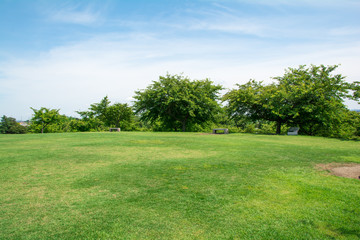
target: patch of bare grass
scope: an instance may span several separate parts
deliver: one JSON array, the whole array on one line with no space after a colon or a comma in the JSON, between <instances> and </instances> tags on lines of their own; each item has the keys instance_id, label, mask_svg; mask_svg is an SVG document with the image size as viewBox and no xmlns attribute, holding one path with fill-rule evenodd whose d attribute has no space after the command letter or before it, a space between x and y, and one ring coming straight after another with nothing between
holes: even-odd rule
<instances>
[{"instance_id":1,"label":"patch of bare grass","mask_svg":"<svg viewBox=\"0 0 360 240\"><path fill-rule=\"evenodd\" d=\"M318 164L316 165L318 169L328 171L330 174L342 177L349 178L360 179L360 164L356 163L329 163L327 164Z\"/></svg>"}]
</instances>

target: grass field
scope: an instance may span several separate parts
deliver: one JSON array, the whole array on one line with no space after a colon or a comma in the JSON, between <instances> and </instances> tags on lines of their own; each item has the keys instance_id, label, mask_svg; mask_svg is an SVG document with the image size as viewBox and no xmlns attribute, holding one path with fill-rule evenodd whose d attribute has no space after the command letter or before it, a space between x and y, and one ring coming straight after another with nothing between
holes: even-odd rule
<instances>
[{"instance_id":1,"label":"grass field","mask_svg":"<svg viewBox=\"0 0 360 240\"><path fill-rule=\"evenodd\" d=\"M197 133L138 133L123 132L115 133L31 134L23 135L0 135L0 239L360 239L360 180L341 178L315 169L315 164L335 162L360 162L360 142L301 136L273 136L240 134L218 135L204 135Z\"/></svg>"}]
</instances>

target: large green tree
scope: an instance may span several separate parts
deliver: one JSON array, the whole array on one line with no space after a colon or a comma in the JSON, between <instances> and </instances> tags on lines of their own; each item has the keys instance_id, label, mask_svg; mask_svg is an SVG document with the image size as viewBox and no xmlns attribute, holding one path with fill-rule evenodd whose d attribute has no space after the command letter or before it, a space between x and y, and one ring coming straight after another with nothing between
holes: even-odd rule
<instances>
[{"instance_id":1,"label":"large green tree","mask_svg":"<svg viewBox=\"0 0 360 240\"><path fill-rule=\"evenodd\" d=\"M251 79L248 83L241 85L237 85L238 89L231 90L222 99L227 102L227 108L229 115L233 118L239 118L243 116L247 116L253 120L263 119L276 122L277 127L276 133L279 134L282 124L296 125L301 127L302 132L306 134L313 135L321 131L325 131L341 125L341 116L346 109L345 105L343 104L344 98L352 98L349 90L354 90L354 86L346 82L341 74L333 74L338 66L311 65L309 68L304 65L297 68L288 68L283 76L275 77L276 82L269 85L263 85L262 82L257 82Z\"/></svg>"},{"instance_id":2,"label":"large green tree","mask_svg":"<svg viewBox=\"0 0 360 240\"><path fill-rule=\"evenodd\" d=\"M160 76L158 81L155 81L145 89L140 91L136 91L134 97L136 100L134 106L136 113L140 114L142 120L149 121L153 123L160 121L165 128L176 130L180 129L185 132L188 127L193 124L201 124L214 119L215 114L219 111L218 97L219 91L223 88L219 85L214 85L209 79L201 80L191 80L187 77L180 75L172 75L168 74L165 76Z\"/></svg>"},{"instance_id":3,"label":"large green tree","mask_svg":"<svg viewBox=\"0 0 360 240\"><path fill-rule=\"evenodd\" d=\"M284 102L284 93L280 92L275 84L272 84L265 86L260 82L253 80L251 80L244 85L237 84L238 88L230 91L224 95L223 100L227 102L226 110L231 118L238 122L242 121L245 117L253 121L264 120L276 122L276 133L280 135L281 126L289 121L290 116L284 112L288 111L287 106Z\"/></svg>"},{"instance_id":4,"label":"large green tree","mask_svg":"<svg viewBox=\"0 0 360 240\"><path fill-rule=\"evenodd\" d=\"M59 113L59 109L51 109L43 107L42 106L39 110L32 108L31 109L33 110L34 114L31 120L31 124L37 125L40 127L41 131L41 133L44 133L45 128L51 124L57 123L61 117Z\"/></svg>"}]
</instances>

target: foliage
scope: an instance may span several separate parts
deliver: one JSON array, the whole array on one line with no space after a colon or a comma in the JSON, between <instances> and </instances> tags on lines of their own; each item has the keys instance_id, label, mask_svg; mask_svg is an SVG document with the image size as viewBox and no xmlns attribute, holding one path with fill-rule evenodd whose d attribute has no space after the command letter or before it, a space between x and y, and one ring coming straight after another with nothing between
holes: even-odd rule
<instances>
[{"instance_id":1,"label":"foliage","mask_svg":"<svg viewBox=\"0 0 360 240\"><path fill-rule=\"evenodd\" d=\"M136 129L135 124L135 117L131 107L126 104L116 103L112 105L107 96L106 95L99 103L95 103L90 105L89 111L78 111L77 113L81 115L83 121L86 123L88 131L95 130L95 131L102 130L106 127L119 127L123 130L128 130L128 131Z\"/></svg>"},{"instance_id":2,"label":"foliage","mask_svg":"<svg viewBox=\"0 0 360 240\"><path fill-rule=\"evenodd\" d=\"M359 112L351 111L347 109L343 109L345 110L338 112L337 119L337 121L331 124L328 124L319 128L319 135L327 137L333 137L345 139L349 139L360 140L360 114Z\"/></svg>"},{"instance_id":3,"label":"foliage","mask_svg":"<svg viewBox=\"0 0 360 240\"><path fill-rule=\"evenodd\" d=\"M90 131L91 132L102 131L106 130L105 123L100 120L96 118L91 118L89 119L72 119L69 124L72 131L79 132L86 132Z\"/></svg>"},{"instance_id":4,"label":"foliage","mask_svg":"<svg viewBox=\"0 0 360 240\"><path fill-rule=\"evenodd\" d=\"M134 125L134 114L131 107L130 107L126 104L116 103L108 107L105 113L106 123L109 126L113 126L119 128L123 130L134 130L135 126Z\"/></svg>"},{"instance_id":5,"label":"foliage","mask_svg":"<svg viewBox=\"0 0 360 240\"><path fill-rule=\"evenodd\" d=\"M308 68L304 65L296 69L290 68L285 72L284 76L273 78L278 81L269 85L263 85L262 82L257 82L251 79L248 83L241 85L237 85L238 89L231 90L222 99L228 103L226 107L228 113L231 118L237 121L245 117L254 121L263 119L264 120L276 122L276 133L280 135L281 127L284 123L291 126L300 126L302 134L315 135L326 135L325 132L330 132L338 131L341 121L341 115L347 109L343 103L343 98L352 98L348 91L355 88L344 81L344 77L340 74L332 75L338 66L316 66L312 65Z\"/></svg>"},{"instance_id":6,"label":"foliage","mask_svg":"<svg viewBox=\"0 0 360 240\"><path fill-rule=\"evenodd\" d=\"M89 111L77 112L83 117L80 119L59 114L59 110L52 110L45 108L38 110L32 108L35 114L32 120L32 123L30 127L30 132L44 132L48 133L71 132L101 131L103 131L112 126L116 127L120 127L124 130L135 130L134 115L131 108L126 104L121 104L117 103L111 106L107 96L98 103L95 103L90 105Z\"/></svg>"},{"instance_id":7,"label":"foliage","mask_svg":"<svg viewBox=\"0 0 360 240\"><path fill-rule=\"evenodd\" d=\"M31 120L32 129L34 129L35 131L39 130L42 134L50 124L54 124L58 122L60 119L59 109L50 109L43 107L42 106L39 110L32 108L31 109L33 110L34 114L33 118Z\"/></svg>"},{"instance_id":8,"label":"foliage","mask_svg":"<svg viewBox=\"0 0 360 240\"><path fill-rule=\"evenodd\" d=\"M281 92L277 92L277 87L274 83L267 86L262 85L262 83L251 80L245 84L241 85L238 84L238 89L232 90L224 95L223 100L227 102L226 110L230 118L233 119L237 126L245 127L246 123L250 120L254 122L261 120L273 121L277 123L277 128L276 133L280 135L281 125L289 121L289 116L283 113L289 105L283 104L283 97Z\"/></svg>"},{"instance_id":9,"label":"foliage","mask_svg":"<svg viewBox=\"0 0 360 240\"><path fill-rule=\"evenodd\" d=\"M3 134L23 134L27 132L27 128L26 127L21 125L17 122L15 118L5 116L4 114L2 118L1 117L0 128L0 133Z\"/></svg>"},{"instance_id":10,"label":"foliage","mask_svg":"<svg viewBox=\"0 0 360 240\"><path fill-rule=\"evenodd\" d=\"M90 105L89 111L77 111L77 113L81 115L83 118L87 119L96 118L103 122L106 122L107 118L106 116L106 112L111 102L109 101L107 96L105 96L99 103L95 103Z\"/></svg>"},{"instance_id":11,"label":"foliage","mask_svg":"<svg viewBox=\"0 0 360 240\"><path fill-rule=\"evenodd\" d=\"M298 69L289 69L283 77L277 77L282 92L286 92L287 96L286 99L290 99L290 103L293 107L290 109L294 111L291 115L291 121L299 126L305 134L312 135L316 135L322 130L333 132L339 125L341 121L341 115L347 109L343 103L343 98L352 98L348 91L351 90L351 86L344 81L344 77L340 74L331 75L333 71L335 71L338 66L330 66L326 67L322 65L320 66L312 66L306 69L303 65Z\"/></svg>"},{"instance_id":12,"label":"foliage","mask_svg":"<svg viewBox=\"0 0 360 240\"><path fill-rule=\"evenodd\" d=\"M351 85L353 92L353 99L358 101L360 104L360 83L359 81L355 81L355 82L351 84Z\"/></svg>"},{"instance_id":13,"label":"foliage","mask_svg":"<svg viewBox=\"0 0 360 240\"><path fill-rule=\"evenodd\" d=\"M223 88L219 85L214 85L209 79L201 80L196 80L192 81L188 78L180 75L171 75L167 74L165 77L160 76L158 81L155 81L144 90L135 92L134 98L136 99L134 106L136 113L139 113L142 121L148 121L152 123L160 123L163 129L176 131L180 128L183 132L198 124L203 124L214 119L215 114L219 111L219 105L217 102L219 91Z\"/></svg>"}]
</instances>

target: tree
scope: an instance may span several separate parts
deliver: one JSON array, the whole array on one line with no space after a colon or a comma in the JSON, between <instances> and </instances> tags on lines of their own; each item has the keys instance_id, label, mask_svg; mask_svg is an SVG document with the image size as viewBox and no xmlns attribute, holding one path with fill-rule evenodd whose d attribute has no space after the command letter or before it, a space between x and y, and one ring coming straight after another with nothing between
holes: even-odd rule
<instances>
[{"instance_id":1,"label":"tree","mask_svg":"<svg viewBox=\"0 0 360 240\"><path fill-rule=\"evenodd\" d=\"M131 130L133 126L134 118L134 114L131 108L127 104L115 103L107 108L105 115L106 119L106 124L109 126L114 126L123 129Z\"/></svg>"},{"instance_id":2,"label":"tree","mask_svg":"<svg viewBox=\"0 0 360 240\"><path fill-rule=\"evenodd\" d=\"M38 110L33 108L30 108L33 110L34 114L33 118L31 120L32 124L34 124L39 125L41 129L41 133L44 133L44 129L49 125L57 122L60 118L59 109L50 109L42 107Z\"/></svg>"},{"instance_id":3,"label":"tree","mask_svg":"<svg viewBox=\"0 0 360 240\"><path fill-rule=\"evenodd\" d=\"M89 111L77 111L77 112L82 118L83 123L81 129L81 131L97 131L104 130L106 122L106 112L111 102L109 101L107 96L105 96L99 103L95 103L90 105Z\"/></svg>"},{"instance_id":4,"label":"tree","mask_svg":"<svg viewBox=\"0 0 360 240\"><path fill-rule=\"evenodd\" d=\"M108 96L105 96L99 103L95 103L90 105L89 111L77 111L77 113L81 115L84 118L96 118L104 122L106 121L106 113L107 109L110 105L111 101L108 100Z\"/></svg>"},{"instance_id":5,"label":"tree","mask_svg":"<svg viewBox=\"0 0 360 240\"><path fill-rule=\"evenodd\" d=\"M133 121L134 123L134 114L131 107L126 104L116 103L110 106L111 102L106 95L99 103L95 103L90 105L89 111L77 111L77 113L81 115L84 121L88 123L90 127L92 125L91 129L97 129L95 130L101 129L105 126L109 127L113 126L128 130L132 130L134 126Z\"/></svg>"},{"instance_id":6,"label":"tree","mask_svg":"<svg viewBox=\"0 0 360 240\"><path fill-rule=\"evenodd\" d=\"M302 132L306 134L313 135L325 129L330 129L336 127L341 120L339 117L346 107L343 103L343 98L353 98L348 91L355 88L346 82L341 74L332 75L338 66L326 66L322 65L318 66L312 65L308 68L304 65L297 68L288 68L283 76L274 78L277 82L267 85L251 80L247 83L242 85L237 85L238 89L231 90L222 99L228 103L227 107L229 115L233 118L239 118L243 116L247 116L253 120L263 119L276 122L276 133L279 134L282 124L296 125L300 126Z\"/></svg>"},{"instance_id":7,"label":"tree","mask_svg":"<svg viewBox=\"0 0 360 240\"><path fill-rule=\"evenodd\" d=\"M309 135L325 135L326 132L330 133L341 126L343 112L347 110L343 102L345 98L354 99L350 92L354 86L344 81L345 77L340 74L332 74L338 67L338 65L328 66L321 65L317 66L312 65L308 68L301 66L297 69L290 68L285 72L284 76L275 78L278 82L280 89L287 94L286 98L290 100L291 108L291 122L300 126L302 132Z\"/></svg>"},{"instance_id":8,"label":"tree","mask_svg":"<svg viewBox=\"0 0 360 240\"><path fill-rule=\"evenodd\" d=\"M214 119L215 114L219 111L218 94L222 87L219 85L214 85L209 79L201 80L196 80L192 81L188 78L180 75L171 75L167 74L165 77L160 76L158 81L155 81L144 90L135 92L134 98L136 99L134 106L135 111L140 114L141 120L149 121L153 123L160 121L165 128L176 130L181 129L184 133L188 126L194 124L202 124L207 121Z\"/></svg>"},{"instance_id":9,"label":"tree","mask_svg":"<svg viewBox=\"0 0 360 240\"><path fill-rule=\"evenodd\" d=\"M8 117L4 115L1 119L0 126L0 133L5 134L21 134L26 133L27 130L25 126L20 125L16 120L15 118L9 117Z\"/></svg>"},{"instance_id":10,"label":"tree","mask_svg":"<svg viewBox=\"0 0 360 240\"><path fill-rule=\"evenodd\" d=\"M282 114L287 109L281 109L280 106L286 106L284 103L284 99L281 92L277 91L277 86L273 84L266 86L262 85L262 82L256 82L255 80L251 80L245 84L241 85L238 84L238 89L232 90L224 95L223 100L227 102L226 110L231 118L236 122L241 122L245 117L253 121L264 120L276 122L276 133L280 134L282 124L286 123L289 119L289 116Z\"/></svg>"}]
</instances>

